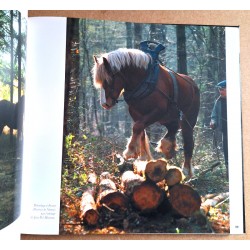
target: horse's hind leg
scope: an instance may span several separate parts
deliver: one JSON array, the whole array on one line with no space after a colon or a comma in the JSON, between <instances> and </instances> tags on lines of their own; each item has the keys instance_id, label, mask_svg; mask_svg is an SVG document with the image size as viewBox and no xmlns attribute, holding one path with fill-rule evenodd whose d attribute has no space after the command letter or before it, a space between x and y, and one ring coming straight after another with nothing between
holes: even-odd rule
<instances>
[{"instance_id":1,"label":"horse's hind leg","mask_svg":"<svg viewBox=\"0 0 250 250\"><path fill-rule=\"evenodd\" d=\"M183 144L184 150L184 156L185 158L183 167L183 171L184 175L191 177L192 177L194 173L192 168L191 161L193 153L194 144L193 137L193 129L190 124L184 121L183 120L182 127Z\"/></svg>"},{"instance_id":2,"label":"horse's hind leg","mask_svg":"<svg viewBox=\"0 0 250 250\"><path fill-rule=\"evenodd\" d=\"M126 159L133 159L137 158L140 154L140 144L142 133L142 132L138 134L135 137L134 133L130 138L127 144L126 148L123 153L123 157Z\"/></svg>"}]
</instances>

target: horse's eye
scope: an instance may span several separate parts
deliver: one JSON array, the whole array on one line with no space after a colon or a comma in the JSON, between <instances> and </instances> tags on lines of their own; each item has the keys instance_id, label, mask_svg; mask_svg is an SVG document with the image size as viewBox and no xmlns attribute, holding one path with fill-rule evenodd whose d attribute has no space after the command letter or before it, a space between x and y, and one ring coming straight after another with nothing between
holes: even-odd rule
<instances>
[{"instance_id":1,"label":"horse's eye","mask_svg":"<svg viewBox=\"0 0 250 250\"><path fill-rule=\"evenodd\" d=\"M106 80L104 82L104 86L107 87L111 87L112 86L111 82L110 82Z\"/></svg>"}]
</instances>

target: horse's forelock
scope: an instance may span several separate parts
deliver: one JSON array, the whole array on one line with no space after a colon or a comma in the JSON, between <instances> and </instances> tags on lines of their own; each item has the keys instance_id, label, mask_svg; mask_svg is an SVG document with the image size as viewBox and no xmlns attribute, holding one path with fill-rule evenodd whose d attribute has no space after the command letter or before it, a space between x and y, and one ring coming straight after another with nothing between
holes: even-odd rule
<instances>
[{"instance_id":1,"label":"horse's forelock","mask_svg":"<svg viewBox=\"0 0 250 250\"><path fill-rule=\"evenodd\" d=\"M109 82L111 81L111 77L107 72L105 68L103 63L102 58L100 58L98 59L99 63L95 63L94 68L93 66L92 73L93 77L94 85L96 88L101 88L105 80Z\"/></svg>"}]
</instances>

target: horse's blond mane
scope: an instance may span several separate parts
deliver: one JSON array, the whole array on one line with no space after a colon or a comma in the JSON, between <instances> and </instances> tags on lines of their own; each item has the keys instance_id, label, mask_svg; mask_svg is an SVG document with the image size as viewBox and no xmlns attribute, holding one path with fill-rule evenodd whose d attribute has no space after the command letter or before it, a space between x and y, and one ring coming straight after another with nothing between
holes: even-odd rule
<instances>
[{"instance_id":1,"label":"horse's blond mane","mask_svg":"<svg viewBox=\"0 0 250 250\"><path fill-rule=\"evenodd\" d=\"M147 54L137 49L133 49L121 48L114 51L109 52L102 55L98 58L98 64L95 64L92 71L93 75L94 83L96 87L101 87L101 85L104 80L109 81L111 80L111 77L106 70L103 64L103 57L105 57L109 63L112 71L114 73L121 70L122 68L127 66L132 65L135 67L147 69L148 65L151 61L151 57Z\"/></svg>"}]
</instances>

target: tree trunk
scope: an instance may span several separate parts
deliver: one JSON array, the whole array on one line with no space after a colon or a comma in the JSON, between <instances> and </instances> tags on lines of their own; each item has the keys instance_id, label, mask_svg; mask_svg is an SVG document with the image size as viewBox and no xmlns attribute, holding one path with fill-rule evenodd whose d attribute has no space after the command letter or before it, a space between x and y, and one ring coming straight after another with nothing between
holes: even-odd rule
<instances>
[{"instance_id":1,"label":"tree trunk","mask_svg":"<svg viewBox=\"0 0 250 250\"><path fill-rule=\"evenodd\" d=\"M177 70L178 72L183 74L187 74L187 63L186 46L186 40L185 29L185 25L178 25L176 26L177 44Z\"/></svg>"},{"instance_id":2,"label":"tree trunk","mask_svg":"<svg viewBox=\"0 0 250 250\"><path fill-rule=\"evenodd\" d=\"M132 23L128 22L126 22L126 47L129 48L133 48L132 39Z\"/></svg>"},{"instance_id":3,"label":"tree trunk","mask_svg":"<svg viewBox=\"0 0 250 250\"><path fill-rule=\"evenodd\" d=\"M81 213L80 217L83 221L84 222L91 226L93 226L97 224L99 219L99 214L98 214L96 205L94 197L95 197L96 193L96 187L97 183L95 174L90 174L89 177L88 185L86 185L86 189L83 194L81 200L81 206L80 204Z\"/></svg>"},{"instance_id":4,"label":"tree trunk","mask_svg":"<svg viewBox=\"0 0 250 250\"><path fill-rule=\"evenodd\" d=\"M175 213L185 217L189 217L193 215L195 212L200 210L201 200L200 196L199 196L198 192L189 186L184 184L177 184L170 188L169 189L169 199Z\"/></svg>"},{"instance_id":5,"label":"tree trunk","mask_svg":"<svg viewBox=\"0 0 250 250\"><path fill-rule=\"evenodd\" d=\"M10 36L11 40L10 53L10 63L11 67L10 72L10 102L13 103L14 89L13 90L14 86L14 30L13 26L14 18L13 10L11 10L10 13L11 20L10 25ZM13 128L10 128L10 143L13 144Z\"/></svg>"},{"instance_id":6,"label":"tree trunk","mask_svg":"<svg viewBox=\"0 0 250 250\"><path fill-rule=\"evenodd\" d=\"M208 49L208 62L207 66L208 72L208 81L213 83L217 83L218 81L218 32L217 27L211 26L209 26L209 30Z\"/></svg>"},{"instance_id":7,"label":"tree trunk","mask_svg":"<svg viewBox=\"0 0 250 250\"><path fill-rule=\"evenodd\" d=\"M225 27L218 27L218 45L219 43L218 54L219 59L218 66L218 81L222 81L222 80L226 79L226 68L225 51Z\"/></svg>"},{"instance_id":8,"label":"tree trunk","mask_svg":"<svg viewBox=\"0 0 250 250\"><path fill-rule=\"evenodd\" d=\"M21 24L21 14L22 13L18 12L18 45L17 49L18 59L18 101L20 101L21 95L22 84L20 83L22 83L21 74L21 68L22 70L21 66L22 54L21 49L22 41Z\"/></svg>"},{"instance_id":9,"label":"tree trunk","mask_svg":"<svg viewBox=\"0 0 250 250\"><path fill-rule=\"evenodd\" d=\"M142 40L142 24L138 23L135 23L134 26L134 48L138 49L139 48L139 44Z\"/></svg>"},{"instance_id":10,"label":"tree trunk","mask_svg":"<svg viewBox=\"0 0 250 250\"><path fill-rule=\"evenodd\" d=\"M87 58L86 57L86 53L80 53L80 76L79 97L79 127L80 131L84 131L84 133L87 126L87 119L86 114L87 106L86 97L87 89L86 85L87 79L88 74L87 73L86 66L85 68ZM84 47L83 44L86 43L86 33L87 29L86 24L86 20L82 19L79 24L80 28L80 42L81 40L80 47L80 51L84 49L81 49Z\"/></svg>"},{"instance_id":11,"label":"tree trunk","mask_svg":"<svg viewBox=\"0 0 250 250\"><path fill-rule=\"evenodd\" d=\"M66 98L65 96L67 110L65 110L65 124L68 125L63 128L66 134L72 133L78 137L79 131L79 114L78 110L79 106L79 97L78 93L79 81L79 54L77 53L79 41L79 20L77 19L68 18L67 23L67 34L66 53L66 57L65 88Z\"/></svg>"}]
</instances>

